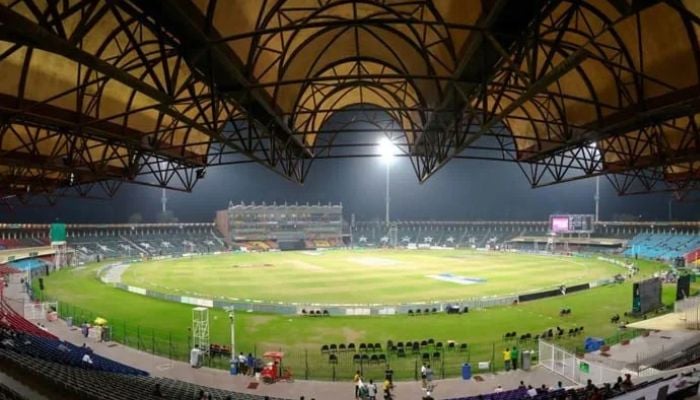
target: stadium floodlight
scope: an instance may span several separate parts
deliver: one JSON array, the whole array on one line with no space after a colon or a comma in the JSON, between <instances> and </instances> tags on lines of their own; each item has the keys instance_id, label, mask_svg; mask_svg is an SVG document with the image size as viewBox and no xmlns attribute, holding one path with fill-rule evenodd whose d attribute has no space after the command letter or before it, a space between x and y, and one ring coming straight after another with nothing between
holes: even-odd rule
<instances>
[{"instance_id":1,"label":"stadium floodlight","mask_svg":"<svg viewBox=\"0 0 700 400\"><path fill-rule=\"evenodd\" d=\"M392 160L397 153L397 147L388 137L382 138L378 144L379 153L384 161L388 163Z\"/></svg>"},{"instance_id":2,"label":"stadium floodlight","mask_svg":"<svg viewBox=\"0 0 700 400\"><path fill-rule=\"evenodd\" d=\"M387 137L383 137L378 144L379 153L384 161L386 166L386 184L385 207L385 221L386 225L389 225L390 217L390 166L391 162L398 150L395 144Z\"/></svg>"}]
</instances>

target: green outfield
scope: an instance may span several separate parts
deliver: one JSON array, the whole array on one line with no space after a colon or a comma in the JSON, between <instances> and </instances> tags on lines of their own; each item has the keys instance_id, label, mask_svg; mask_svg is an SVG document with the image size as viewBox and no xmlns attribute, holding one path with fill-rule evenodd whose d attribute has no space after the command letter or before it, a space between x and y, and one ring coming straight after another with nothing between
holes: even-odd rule
<instances>
[{"instance_id":1,"label":"green outfield","mask_svg":"<svg viewBox=\"0 0 700 400\"><path fill-rule=\"evenodd\" d=\"M232 253L221 255L160 260L133 264L123 275L124 283L168 293L193 295L208 298L251 299L269 302L366 303L378 303L393 304L426 301L462 299L476 297L520 293L567 284L584 283L613 276L625 270L619 267L592 257L559 257L528 254L463 250L335 250L322 252L314 251L251 253Z\"/></svg>"},{"instance_id":2,"label":"green outfield","mask_svg":"<svg viewBox=\"0 0 700 400\"><path fill-rule=\"evenodd\" d=\"M582 345L584 336L617 337L626 334L608 321L614 313L622 314L631 308L631 282L512 306L476 310L460 315L342 317L338 316L316 318L239 312L236 317L237 350L259 354L268 350L283 350L286 354L286 365L291 366L297 377L313 379L348 379L359 365L352 362L352 354L340 354L338 364L329 364L328 355L320 352L322 344L359 343L367 342L386 344L387 340L400 341L432 339L446 343L451 340L468 344L468 352L443 352L441 360L434 360L438 376L458 376L461 362L494 361L495 368L500 368L499 351L515 344L523 348L536 348L535 341L503 342L502 334L512 331L535 334L557 326L567 329L579 326L585 326L585 335L557 340L561 345L573 348ZM81 322L100 316L109 319L115 341L151 352L184 360L188 351L191 306L139 296L101 283L97 276L100 264L86 267L59 271L46 278L43 297L60 300L60 313ZM183 290L188 287L202 291L200 284L208 283L209 287L228 291L232 274L222 279L223 272L259 277L259 281L237 284L248 289L251 297L273 297L268 286L273 285L280 291L285 287L278 274L266 272L266 268L282 270L282 267L234 268L231 260L254 262L260 255L247 254L241 257L231 256L206 257L140 264L129 272L128 280L143 286L144 272L162 285L178 283ZM479 255L480 261L491 260L495 272L482 271L499 288L479 289L507 292L520 288L526 289L561 281L563 276L546 277L563 264L556 259L513 254L508 256L512 262L519 263L517 268L504 264L506 259L498 255ZM412 284L403 283L402 289L373 289L356 300L374 298L383 290L394 292L383 300L413 299L410 294L433 296L435 292L428 278L412 288ZM229 343L229 324L227 314L220 310L211 310L211 342L222 344ZM386 354L399 379L414 379L419 354L399 358L394 354ZM609 275L616 268L587 259L590 263L583 271L571 269L567 272L570 280L581 281ZM372 268L342 266L355 286L375 284ZM314 290L315 299L338 300L343 283L337 282L324 290ZM358 257L370 254L374 257L402 259L414 253L374 252L356 252ZM380 378L384 365L363 362L362 367L368 377ZM641 275L648 275L664 267L657 263L639 260ZM290 300L302 298L304 291L297 288L296 294L279 293L273 298ZM425 274L420 268L421 261L408 274L414 280ZM449 259L445 251L430 255L418 252L416 256ZM664 303L671 304L674 288L669 286L664 292ZM502 273L514 282L497 284L496 273ZM402 282L403 270L393 269L394 281ZM213 358L213 366L227 367L226 359ZM264 255L281 262L289 253ZM572 308L571 316L559 317L561 307ZM350 252L337 252L333 257L348 256ZM302 280L306 274L300 270L295 275ZM476 284L458 288L472 291ZM425 292L415 291L424 285L430 289ZM451 292L439 297L454 297L456 292ZM196 272L186 273L188 263ZM435 271L445 272L444 268L433 267ZM465 270L449 270L467 275ZM207 264L215 268L207 273ZM363 282L362 275L371 275Z\"/></svg>"}]
</instances>

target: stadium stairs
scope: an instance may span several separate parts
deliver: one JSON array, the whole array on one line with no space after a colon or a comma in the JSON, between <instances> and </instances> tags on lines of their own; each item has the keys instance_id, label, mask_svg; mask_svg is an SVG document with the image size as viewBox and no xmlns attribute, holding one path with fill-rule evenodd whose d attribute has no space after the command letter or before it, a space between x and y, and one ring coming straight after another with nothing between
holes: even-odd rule
<instances>
[{"instance_id":1,"label":"stadium stairs","mask_svg":"<svg viewBox=\"0 0 700 400\"><path fill-rule=\"evenodd\" d=\"M24 400L25 398L21 396L21 395L10 388L1 383L0 384L0 400Z\"/></svg>"}]
</instances>

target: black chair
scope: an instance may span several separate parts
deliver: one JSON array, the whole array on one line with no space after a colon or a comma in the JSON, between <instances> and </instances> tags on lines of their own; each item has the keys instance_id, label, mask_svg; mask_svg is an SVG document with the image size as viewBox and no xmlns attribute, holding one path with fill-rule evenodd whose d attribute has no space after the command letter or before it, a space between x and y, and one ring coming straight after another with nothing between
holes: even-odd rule
<instances>
[{"instance_id":1,"label":"black chair","mask_svg":"<svg viewBox=\"0 0 700 400\"><path fill-rule=\"evenodd\" d=\"M337 364L338 362L337 356L334 354L330 354L329 357L329 363L332 364Z\"/></svg>"},{"instance_id":2,"label":"black chair","mask_svg":"<svg viewBox=\"0 0 700 400\"><path fill-rule=\"evenodd\" d=\"M427 341L427 342L429 345L433 345L434 343L434 339L430 338Z\"/></svg>"},{"instance_id":3,"label":"black chair","mask_svg":"<svg viewBox=\"0 0 700 400\"><path fill-rule=\"evenodd\" d=\"M328 310L324 309L323 311L323 315L325 316L329 316L329 314Z\"/></svg>"},{"instance_id":4,"label":"black chair","mask_svg":"<svg viewBox=\"0 0 700 400\"><path fill-rule=\"evenodd\" d=\"M459 350L461 352L466 352L468 347L468 344L466 343L462 343L461 345L460 343Z\"/></svg>"},{"instance_id":5,"label":"black chair","mask_svg":"<svg viewBox=\"0 0 700 400\"><path fill-rule=\"evenodd\" d=\"M379 362L379 359L377 354L372 354L370 358L370 363L374 363L375 364Z\"/></svg>"},{"instance_id":6,"label":"black chair","mask_svg":"<svg viewBox=\"0 0 700 400\"><path fill-rule=\"evenodd\" d=\"M418 309L414 312L417 314L421 314L421 310L419 309Z\"/></svg>"},{"instance_id":7,"label":"black chair","mask_svg":"<svg viewBox=\"0 0 700 400\"><path fill-rule=\"evenodd\" d=\"M427 308L424 310L424 314L429 314L430 313L430 309Z\"/></svg>"},{"instance_id":8,"label":"black chair","mask_svg":"<svg viewBox=\"0 0 700 400\"><path fill-rule=\"evenodd\" d=\"M368 343L366 348L367 348L368 353L369 352L374 352L374 345L372 343Z\"/></svg>"},{"instance_id":9,"label":"black chair","mask_svg":"<svg viewBox=\"0 0 700 400\"><path fill-rule=\"evenodd\" d=\"M368 354L362 354L361 356L361 360L364 362L368 362L370 357L369 356Z\"/></svg>"},{"instance_id":10,"label":"black chair","mask_svg":"<svg viewBox=\"0 0 700 400\"><path fill-rule=\"evenodd\" d=\"M420 342L420 346L422 347L426 347L428 346L428 342L425 340L424 340Z\"/></svg>"},{"instance_id":11,"label":"black chair","mask_svg":"<svg viewBox=\"0 0 700 400\"><path fill-rule=\"evenodd\" d=\"M419 354L420 352L420 347L417 342L413 344L412 349L413 354Z\"/></svg>"},{"instance_id":12,"label":"black chair","mask_svg":"<svg viewBox=\"0 0 700 400\"><path fill-rule=\"evenodd\" d=\"M422 356L422 361L425 362L429 362L430 360L430 354L428 353L423 353Z\"/></svg>"},{"instance_id":13,"label":"black chair","mask_svg":"<svg viewBox=\"0 0 700 400\"><path fill-rule=\"evenodd\" d=\"M304 309L301 310L302 315L306 315L307 313L308 312Z\"/></svg>"},{"instance_id":14,"label":"black chair","mask_svg":"<svg viewBox=\"0 0 700 400\"><path fill-rule=\"evenodd\" d=\"M365 352L367 351L367 347L365 343L360 343L359 347L359 351L361 352Z\"/></svg>"},{"instance_id":15,"label":"black chair","mask_svg":"<svg viewBox=\"0 0 700 400\"><path fill-rule=\"evenodd\" d=\"M361 359L360 355L358 354L354 354L352 360L353 358L353 363L359 363Z\"/></svg>"},{"instance_id":16,"label":"black chair","mask_svg":"<svg viewBox=\"0 0 700 400\"><path fill-rule=\"evenodd\" d=\"M378 352L381 352L382 351L382 347L380 343L375 343L374 346L374 350Z\"/></svg>"},{"instance_id":17,"label":"black chair","mask_svg":"<svg viewBox=\"0 0 700 400\"><path fill-rule=\"evenodd\" d=\"M411 316L415 315L414 314L413 310L411 309L408 310L408 315Z\"/></svg>"},{"instance_id":18,"label":"black chair","mask_svg":"<svg viewBox=\"0 0 700 400\"><path fill-rule=\"evenodd\" d=\"M449 342L447 346L447 350L450 351L454 351L455 349L455 343L453 342Z\"/></svg>"},{"instance_id":19,"label":"black chair","mask_svg":"<svg viewBox=\"0 0 700 400\"><path fill-rule=\"evenodd\" d=\"M378 356L379 362L386 363L386 358L385 354L379 354Z\"/></svg>"},{"instance_id":20,"label":"black chair","mask_svg":"<svg viewBox=\"0 0 700 400\"><path fill-rule=\"evenodd\" d=\"M353 343L349 343L347 346L347 350L350 352L354 352L356 351L355 344Z\"/></svg>"},{"instance_id":21,"label":"black chair","mask_svg":"<svg viewBox=\"0 0 700 400\"><path fill-rule=\"evenodd\" d=\"M434 352L432 358L433 356L433 362L438 361L440 360L441 354L440 352Z\"/></svg>"},{"instance_id":22,"label":"black chair","mask_svg":"<svg viewBox=\"0 0 700 400\"><path fill-rule=\"evenodd\" d=\"M324 353L328 353L329 351L329 346L327 345L322 345L321 350L322 355Z\"/></svg>"},{"instance_id":23,"label":"black chair","mask_svg":"<svg viewBox=\"0 0 700 400\"><path fill-rule=\"evenodd\" d=\"M344 344L339 344L338 349L339 352L345 352L346 350L346 345Z\"/></svg>"},{"instance_id":24,"label":"black chair","mask_svg":"<svg viewBox=\"0 0 700 400\"><path fill-rule=\"evenodd\" d=\"M436 350L441 351L443 348L443 343L441 342L437 342L435 346Z\"/></svg>"},{"instance_id":25,"label":"black chair","mask_svg":"<svg viewBox=\"0 0 700 400\"><path fill-rule=\"evenodd\" d=\"M432 308L431 312L433 313L437 313L438 312L437 308Z\"/></svg>"},{"instance_id":26,"label":"black chair","mask_svg":"<svg viewBox=\"0 0 700 400\"><path fill-rule=\"evenodd\" d=\"M399 348L403 348L404 347L404 343L402 342L397 342L396 346Z\"/></svg>"},{"instance_id":27,"label":"black chair","mask_svg":"<svg viewBox=\"0 0 700 400\"><path fill-rule=\"evenodd\" d=\"M329 347L329 351L333 353L335 353L337 350L337 345L335 344L331 344Z\"/></svg>"},{"instance_id":28,"label":"black chair","mask_svg":"<svg viewBox=\"0 0 700 400\"><path fill-rule=\"evenodd\" d=\"M402 347L398 349L397 353L397 357L401 358L405 358L406 356L406 354L403 347Z\"/></svg>"},{"instance_id":29,"label":"black chair","mask_svg":"<svg viewBox=\"0 0 700 400\"><path fill-rule=\"evenodd\" d=\"M389 348L393 347L394 344L392 340L387 340L386 344L387 348Z\"/></svg>"}]
</instances>

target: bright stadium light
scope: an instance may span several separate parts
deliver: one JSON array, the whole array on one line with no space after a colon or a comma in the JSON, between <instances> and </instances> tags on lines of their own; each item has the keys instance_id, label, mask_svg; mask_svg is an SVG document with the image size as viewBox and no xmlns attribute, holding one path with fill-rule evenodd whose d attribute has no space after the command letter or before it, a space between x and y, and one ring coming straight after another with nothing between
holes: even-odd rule
<instances>
[{"instance_id":1,"label":"bright stadium light","mask_svg":"<svg viewBox=\"0 0 700 400\"><path fill-rule=\"evenodd\" d=\"M397 147L389 138L385 137L380 140L378 144L379 153L385 162L390 162L393 158L396 153L397 155Z\"/></svg>"},{"instance_id":2,"label":"bright stadium light","mask_svg":"<svg viewBox=\"0 0 700 400\"><path fill-rule=\"evenodd\" d=\"M386 183L385 206L385 223L388 227L390 220L390 164L394 157L398 152L397 146L387 137L383 137L378 144L378 149L382 159L383 159L386 166Z\"/></svg>"}]
</instances>

